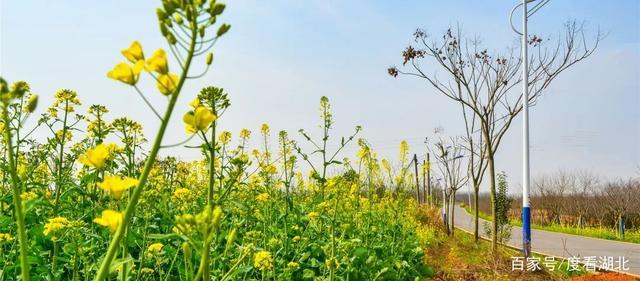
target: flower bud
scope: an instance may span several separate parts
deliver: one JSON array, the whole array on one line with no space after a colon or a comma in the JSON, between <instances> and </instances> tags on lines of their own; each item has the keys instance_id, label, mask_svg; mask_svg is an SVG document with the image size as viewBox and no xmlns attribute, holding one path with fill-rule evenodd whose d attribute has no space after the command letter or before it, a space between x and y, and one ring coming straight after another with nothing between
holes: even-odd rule
<instances>
[{"instance_id":1,"label":"flower bud","mask_svg":"<svg viewBox=\"0 0 640 281\"><path fill-rule=\"evenodd\" d=\"M168 32L166 36L166 38L169 44L171 45L175 45L177 42L177 41L174 35L170 32Z\"/></svg>"},{"instance_id":2,"label":"flower bud","mask_svg":"<svg viewBox=\"0 0 640 281\"><path fill-rule=\"evenodd\" d=\"M183 242L181 245L182 250L184 255L187 259L191 259L192 253L190 245L189 246L188 242Z\"/></svg>"},{"instance_id":3,"label":"flower bud","mask_svg":"<svg viewBox=\"0 0 640 281\"><path fill-rule=\"evenodd\" d=\"M30 90L30 88L28 84L26 82L22 81L17 81L16 83L15 81L11 88L11 94L13 98L21 98L24 94Z\"/></svg>"},{"instance_id":4,"label":"flower bud","mask_svg":"<svg viewBox=\"0 0 640 281\"><path fill-rule=\"evenodd\" d=\"M29 113L30 113L34 112L37 106L38 102L38 95L31 95L24 110L25 111Z\"/></svg>"},{"instance_id":5,"label":"flower bud","mask_svg":"<svg viewBox=\"0 0 640 281\"><path fill-rule=\"evenodd\" d=\"M175 14L174 17L175 22L179 24L180 25L184 24L183 23L183 20L181 16L179 14Z\"/></svg>"},{"instance_id":6,"label":"flower bud","mask_svg":"<svg viewBox=\"0 0 640 281\"><path fill-rule=\"evenodd\" d=\"M229 251L233 245L234 245L237 234L237 230L235 227L234 230L233 228L229 234L228 234L226 243L225 248L225 252Z\"/></svg>"},{"instance_id":7,"label":"flower bud","mask_svg":"<svg viewBox=\"0 0 640 281\"><path fill-rule=\"evenodd\" d=\"M206 63L207 65L211 65L211 64L213 60L213 53L211 52L210 51L207 55L206 59Z\"/></svg>"},{"instance_id":8,"label":"flower bud","mask_svg":"<svg viewBox=\"0 0 640 281\"><path fill-rule=\"evenodd\" d=\"M211 9L211 15L213 16L220 15L224 10L226 6L224 3L215 3Z\"/></svg>"},{"instance_id":9,"label":"flower bud","mask_svg":"<svg viewBox=\"0 0 640 281\"><path fill-rule=\"evenodd\" d=\"M159 21L161 22L165 20L168 17L165 11L159 8L156 11L157 16Z\"/></svg>"},{"instance_id":10,"label":"flower bud","mask_svg":"<svg viewBox=\"0 0 640 281\"><path fill-rule=\"evenodd\" d=\"M1 77L0 78L0 94L5 94L9 92L9 90L7 82Z\"/></svg>"},{"instance_id":11,"label":"flower bud","mask_svg":"<svg viewBox=\"0 0 640 281\"><path fill-rule=\"evenodd\" d=\"M185 10L187 19L189 20L193 18L193 10L192 6L188 5L190 6L187 6Z\"/></svg>"},{"instance_id":12,"label":"flower bud","mask_svg":"<svg viewBox=\"0 0 640 281\"><path fill-rule=\"evenodd\" d=\"M213 212L213 216L212 223L213 227L217 229L219 226L221 221L222 215L223 214L222 210L219 206L215 208Z\"/></svg>"},{"instance_id":13,"label":"flower bud","mask_svg":"<svg viewBox=\"0 0 640 281\"><path fill-rule=\"evenodd\" d=\"M205 25L202 25L200 26L198 31L201 38L203 38L205 34Z\"/></svg>"},{"instance_id":14,"label":"flower bud","mask_svg":"<svg viewBox=\"0 0 640 281\"><path fill-rule=\"evenodd\" d=\"M163 1L163 5L165 10L167 14L167 15L171 15L175 12L176 6L174 2L172 1Z\"/></svg>"},{"instance_id":15,"label":"flower bud","mask_svg":"<svg viewBox=\"0 0 640 281\"><path fill-rule=\"evenodd\" d=\"M162 22L161 22L159 26L160 26L160 30L162 35L165 37L166 37L169 31L168 30L167 26Z\"/></svg>"},{"instance_id":16,"label":"flower bud","mask_svg":"<svg viewBox=\"0 0 640 281\"><path fill-rule=\"evenodd\" d=\"M225 23L221 25L217 32L217 35L218 37L223 35L227 32L228 32L231 26L230 25Z\"/></svg>"}]
</instances>

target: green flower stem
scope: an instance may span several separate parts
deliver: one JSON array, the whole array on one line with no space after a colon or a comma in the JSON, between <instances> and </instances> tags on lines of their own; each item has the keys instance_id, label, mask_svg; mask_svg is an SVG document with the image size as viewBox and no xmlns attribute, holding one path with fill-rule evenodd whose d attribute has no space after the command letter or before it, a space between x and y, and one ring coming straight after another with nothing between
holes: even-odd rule
<instances>
[{"instance_id":1,"label":"green flower stem","mask_svg":"<svg viewBox=\"0 0 640 281\"><path fill-rule=\"evenodd\" d=\"M202 255L201 264L200 262L199 268L194 279L192 280L197 281L201 279L205 281L210 280L210 256L211 238L210 229L205 234L205 240L203 244Z\"/></svg>"},{"instance_id":2,"label":"green flower stem","mask_svg":"<svg viewBox=\"0 0 640 281\"><path fill-rule=\"evenodd\" d=\"M11 184L13 191L13 198L15 209L16 221L18 228L18 234L20 253L21 276L23 281L29 281L29 266L27 258L27 253L28 249L26 231L24 219L24 214L22 206L21 193L21 183L16 171L16 166L13 148L10 122L7 104L3 104L2 116L4 125L4 139L8 155L7 156L9 164L8 168L11 179Z\"/></svg>"},{"instance_id":3,"label":"green flower stem","mask_svg":"<svg viewBox=\"0 0 640 281\"><path fill-rule=\"evenodd\" d=\"M103 281L108 275L110 265L115 256L128 225L135 211L136 207L155 161L158 153L171 116L176 104L179 95L186 79L189 68L193 57L194 49L197 38L197 28L194 21L191 25L192 37L191 42L185 63L184 68L175 91L171 96L160 127L155 139L154 143L139 179L139 183L135 188L123 216L122 221L115 233L110 243L106 254L98 271L94 281Z\"/></svg>"}]
</instances>

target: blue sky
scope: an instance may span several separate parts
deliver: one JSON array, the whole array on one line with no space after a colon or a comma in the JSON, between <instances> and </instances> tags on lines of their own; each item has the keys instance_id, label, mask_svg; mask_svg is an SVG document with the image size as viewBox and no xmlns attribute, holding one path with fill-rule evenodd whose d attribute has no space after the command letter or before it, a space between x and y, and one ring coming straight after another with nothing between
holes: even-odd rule
<instances>
[{"instance_id":1,"label":"blue sky","mask_svg":"<svg viewBox=\"0 0 640 281\"><path fill-rule=\"evenodd\" d=\"M355 125L362 125L364 130L361 136L367 138L382 156L396 159L399 140L408 139L414 153L424 154L423 138L431 135L434 127L443 127L447 135L462 134L462 125L457 105L439 95L423 81L407 77L392 79L386 73L386 67L401 64L401 52L411 41L411 34L418 26L435 35L458 23L468 36L479 36L491 51L515 45L517 39L507 23L508 14L515 1L339 1L335 0L271 1L228 1L223 19L233 27L214 49L216 56L213 69L207 76L189 85L180 100L179 115L187 109L187 104L201 87L209 85L223 86L232 98L232 107L221 125L234 133L245 127L257 133L262 122L270 123L273 131L286 130L293 134L300 128L315 129L318 123L318 99L324 94L332 100L336 121L336 135L347 135ZM596 54L559 77L531 113L532 176L560 170L587 169L605 177L626 177L638 174L640 163L640 1L553 0L530 21L531 34L556 35L568 19L585 20L591 32L599 28L608 34ZM159 47L166 47L158 31L155 16L156 1L58 1L46 0L16 1L0 0L0 74L10 81L21 79L29 81L42 98L41 109L50 104L55 90L69 88L78 91L85 108L94 103L108 105L112 118L127 115L142 122L149 137L153 134L158 125L131 88L106 78L106 72L122 59L119 52L135 39L142 43L148 53ZM521 176L521 119L517 119L507 136L498 155L498 169L506 171L517 190ZM181 118L174 118L166 143L183 140ZM141 82L153 103L161 108L165 101L148 80ZM183 159L194 159L198 152L174 148L163 153L181 155ZM347 155L353 155L355 148L346 150Z\"/></svg>"}]
</instances>

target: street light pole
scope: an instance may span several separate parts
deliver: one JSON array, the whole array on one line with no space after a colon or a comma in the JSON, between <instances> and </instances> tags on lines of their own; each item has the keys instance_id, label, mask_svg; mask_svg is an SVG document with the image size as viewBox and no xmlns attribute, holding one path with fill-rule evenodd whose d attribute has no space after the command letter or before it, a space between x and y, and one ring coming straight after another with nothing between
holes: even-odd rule
<instances>
[{"instance_id":1,"label":"street light pole","mask_svg":"<svg viewBox=\"0 0 640 281\"><path fill-rule=\"evenodd\" d=\"M523 33L521 37L523 68L522 78L523 102L523 203L522 215L523 223L523 256L528 257L531 251L531 239L530 216L529 188L530 182L529 135L529 117L528 72L529 68L528 61L528 44L527 40L528 35L527 24L528 15L527 4L528 0L523 0L523 17L522 21L523 29Z\"/></svg>"},{"instance_id":2,"label":"street light pole","mask_svg":"<svg viewBox=\"0 0 640 281\"><path fill-rule=\"evenodd\" d=\"M530 223L531 211L529 198L530 182L529 125L529 97L528 88L529 84L528 77L529 72L528 53L528 27L527 25L528 19L551 0L540 0L530 9L528 9L528 4L537 0L523 0L522 3L516 5L512 10L509 18L512 29L521 36L522 59L523 69L522 77L523 105L523 184L522 213L523 229L523 256L528 257L531 252L531 228ZM513 24L513 14L521 5L523 9L522 22L522 32L518 31Z\"/></svg>"}]
</instances>

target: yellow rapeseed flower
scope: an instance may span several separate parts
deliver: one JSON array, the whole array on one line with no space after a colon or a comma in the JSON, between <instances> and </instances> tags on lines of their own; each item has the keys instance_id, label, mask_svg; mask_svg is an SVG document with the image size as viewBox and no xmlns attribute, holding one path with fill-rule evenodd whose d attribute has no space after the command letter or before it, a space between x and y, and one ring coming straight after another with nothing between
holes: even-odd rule
<instances>
[{"instance_id":1,"label":"yellow rapeseed flower","mask_svg":"<svg viewBox=\"0 0 640 281\"><path fill-rule=\"evenodd\" d=\"M240 138L246 139L250 138L251 131L245 128L243 128L242 130L241 128L240 134Z\"/></svg>"},{"instance_id":2,"label":"yellow rapeseed flower","mask_svg":"<svg viewBox=\"0 0 640 281\"><path fill-rule=\"evenodd\" d=\"M232 138L231 132L227 131L223 131L219 136L219 142L226 145L227 144L231 141L231 136Z\"/></svg>"},{"instance_id":3,"label":"yellow rapeseed flower","mask_svg":"<svg viewBox=\"0 0 640 281\"><path fill-rule=\"evenodd\" d=\"M116 211L110 210L104 210L101 217L97 218L96 217L93 221L98 224L106 227L109 228L110 232L112 233L116 231L122 220L122 213Z\"/></svg>"},{"instance_id":4,"label":"yellow rapeseed flower","mask_svg":"<svg viewBox=\"0 0 640 281\"><path fill-rule=\"evenodd\" d=\"M261 133L264 135L268 135L270 130L269 125L265 123L264 122L261 126Z\"/></svg>"},{"instance_id":5,"label":"yellow rapeseed flower","mask_svg":"<svg viewBox=\"0 0 640 281\"><path fill-rule=\"evenodd\" d=\"M87 150L85 153L79 156L78 161L83 164L89 166L99 169L103 167L105 163L109 156L110 150L110 146L105 144L98 144L95 148Z\"/></svg>"},{"instance_id":6,"label":"yellow rapeseed flower","mask_svg":"<svg viewBox=\"0 0 640 281\"><path fill-rule=\"evenodd\" d=\"M210 124L217 118L207 107L200 106L191 111L187 112L183 117L183 121L185 124L187 133L192 134L207 129Z\"/></svg>"},{"instance_id":7,"label":"yellow rapeseed flower","mask_svg":"<svg viewBox=\"0 0 640 281\"><path fill-rule=\"evenodd\" d=\"M142 268L140 272L142 273L140 274L146 275L150 275L154 273L155 271L152 269L147 267L143 267L145 268Z\"/></svg>"},{"instance_id":8,"label":"yellow rapeseed flower","mask_svg":"<svg viewBox=\"0 0 640 281\"><path fill-rule=\"evenodd\" d=\"M107 77L112 79L117 80L130 85L135 85L138 81L139 75L144 67L144 61L141 60L137 62L132 66L126 63L120 63L115 66L112 70L107 73Z\"/></svg>"},{"instance_id":9,"label":"yellow rapeseed flower","mask_svg":"<svg viewBox=\"0 0 640 281\"><path fill-rule=\"evenodd\" d=\"M154 243L150 245L149 244L147 251L150 253L157 253L161 252L164 246L162 243Z\"/></svg>"},{"instance_id":10,"label":"yellow rapeseed flower","mask_svg":"<svg viewBox=\"0 0 640 281\"><path fill-rule=\"evenodd\" d=\"M256 200L262 202L266 202L270 199L270 195L267 193L263 193L259 194L256 198Z\"/></svg>"},{"instance_id":11,"label":"yellow rapeseed flower","mask_svg":"<svg viewBox=\"0 0 640 281\"><path fill-rule=\"evenodd\" d=\"M160 92L164 95L168 95L173 94L177 87L178 83L178 76L174 74L163 74L158 77L157 82L157 87Z\"/></svg>"},{"instance_id":12,"label":"yellow rapeseed flower","mask_svg":"<svg viewBox=\"0 0 640 281\"><path fill-rule=\"evenodd\" d=\"M288 263L287 266L288 268L293 269L298 269L300 267L299 263L292 261Z\"/></svg>"},{"instance_id":13,"label":"yellow rapeseed flower","mask_svg":"<svg viewBox=\"0 0 640 281\"><path fill-rule=\"evenodd\" d=\"M166 52L162 49L157 49L147 61L147 70L156 72L160 74L167 74L169 70L166 54Z\"/></svg>"},{"instance_id":14,"label":"yellow rapeseed flower","mask_svg":"<svg viewBox=\"0 0 640 281\"><path fill-rule=\"evenodd\" d=\"M102 189L110 193L117 200L121 198L124 191L136 185L139 182L135 179L127 177L113 176L105 176L103 181L97 185Z\"/></svg>"},{"instance_id":15,"label":"yellow rapeseed flower","mask_svg":"<svg viewBox=\"0 0 640 281\"><path fill-rule=\"evenodd\" d=\"M133 41L129 48L125 49L121 51L122 55L128 60L133 63L137 63L136 62L144 59L144 56L141 44L137 41Z\"/></svg>"},{"instance_id":16,"label":"yellow rapeseed flower","mask_svg":"<svg viewBox=\"0 0 640 281\"><path fill-rule=\"evenodd\" d=\"M10 242L14 240L13 236L7 233L0 233L0 243L5 242Z\"/></svg>"},{"instance_id":17,"label":"yellow rapeseed flower","mask_svg":"<svg viewBox=\"0 0 640 281\"><path fill-rule=\"evenodd\" d=\"M271 270L273 267L273 259L270 252L266 251L258 251L254 256L254 267L258 268L261 271Z\"/></svg>"},{"instance_id":18,"label":"yellow rapeseed flower","mask_svg":"<svg viewBox=\"0 0 640 281\"><path fill-rule=\"evenodd\" d=\"M271 174L275 175L277 173L277 169L274 164L269 164L263 168L263 171L269 174Z\"/></svg>"},{"instance_id":19,"label":"yellow rapeseed flower","mask_svg":"<svg viewBox=\"0 0 640 281\"><path fill-rule=\"evenodd\" d=\"M174 199L179 200L184 200L188 199L188 198L191 193L191 191L187 188L178 188L174 191L173 195Z\"/></svg>"},{"instance_id":20,"label":"yellow rapeseed flower","mask_svg":"<svg viewBox=\"0 0 640 281\"><path fill-rule=\"evenodd\" d=\"M23 202L26 202L31 200L37 198L37 194L36 193L32 191L27 191L29 192L24 192L20 194L20 198L21 198Z\"/></svg>"},{"instance_id":21,"label":"yellow rapeseed flower","mask_svg":"<svg viewBox=\"0 0 640 281\"><path fill-rule=\"evenodd\" d=\"M68 226L70 223L67 218L61 217L57 217L49 219L47 224L45 224L43 232L44 235L47 236L52 233L54 233Z\"/></svg>"},{"instance_id":22,"label":"yellow rapeseed flower","mask_svg":"<svg viewBox=\"0 0 640 281\"><path fill-rule=\"evenodd\" d=\"M319 218L320 214L317 212L312 212L308 213L307 217L311 220L315 220Z\"/></svg>"},{"instance_id":23,"label":"yellow rapeseed flower","mask_svg":"<svg viewBox=\"0 0 640 281\"><path fill-rule=\"evenodd\" d=\"M194 109L200 106L201 104L201 102L199 98L195 98L191 103L188 104L194 108Z\"/></svg>"}]
</instances>

